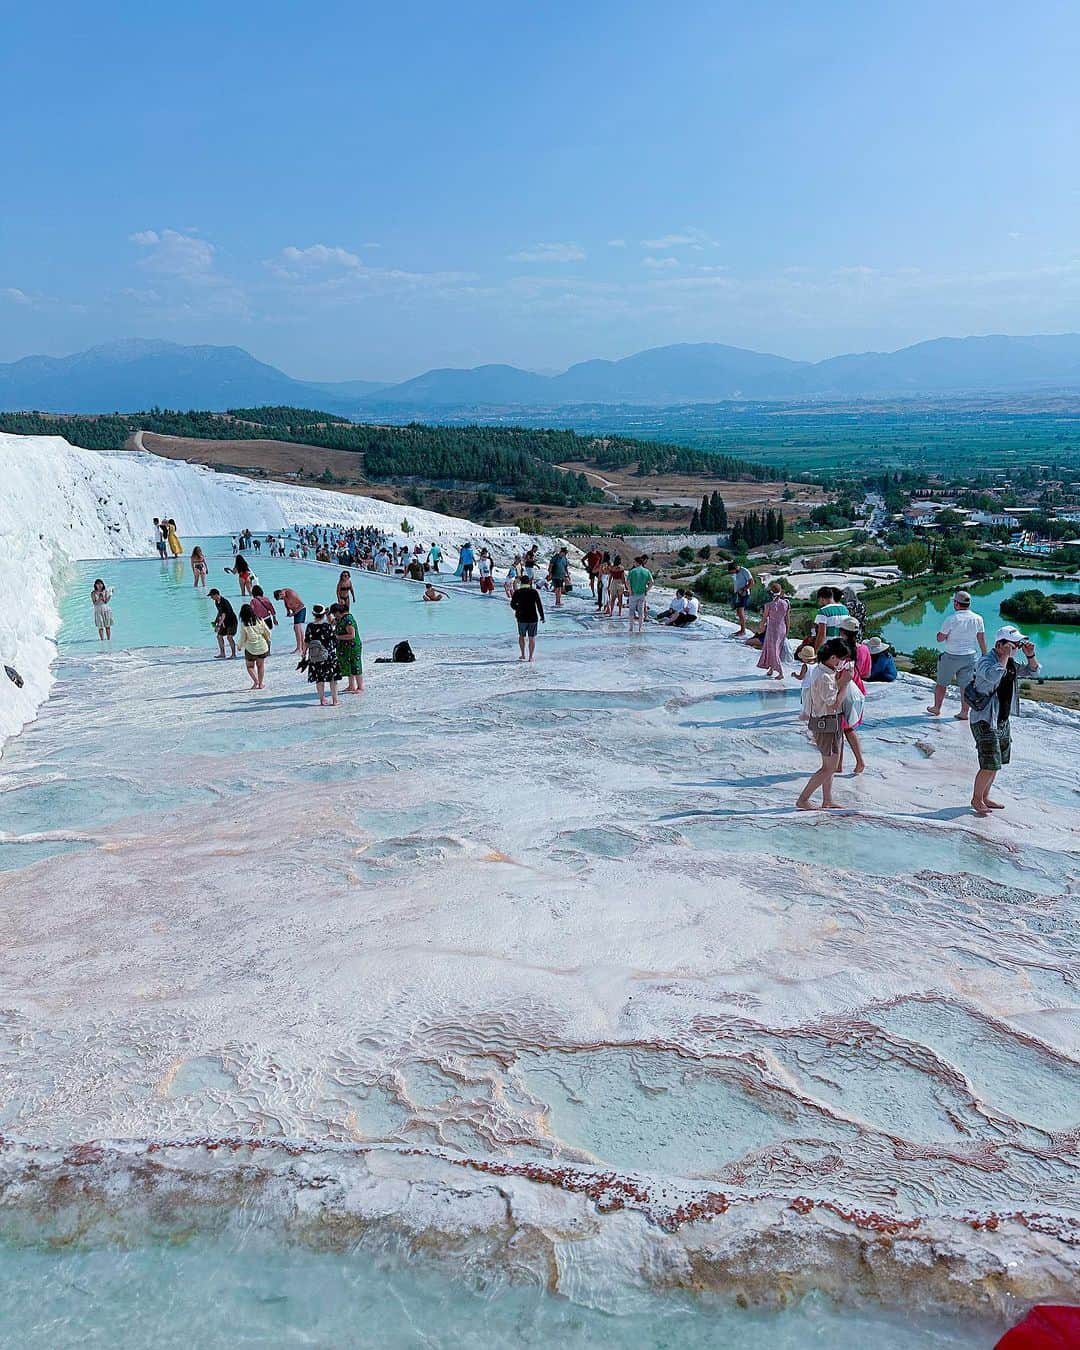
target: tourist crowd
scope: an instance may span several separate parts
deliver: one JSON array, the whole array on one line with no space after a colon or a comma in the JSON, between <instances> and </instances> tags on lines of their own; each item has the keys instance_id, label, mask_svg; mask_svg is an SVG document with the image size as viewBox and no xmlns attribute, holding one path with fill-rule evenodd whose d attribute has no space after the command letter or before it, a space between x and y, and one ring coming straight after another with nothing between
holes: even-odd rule
<instances>
[{"instance_id":1,"label":"tourist crowd","mask_svg":"<svg viewBox=\"0 0 1080 1350\"><path fill-rule=\"evenodd\" d=\"M374 527L315 525L260 537L245 529L233 539L233 564L223 570L236 578L240 593L239 611L217 586L206 591L216 610L212 625L221 659L243 656L253 691L265 688L265 668L278 626L292 626L297 666L316 687L320 705L337 705L341 681L344 693L363 693L363 656L352 568L423 584L422 601L436 604L447 595L434 584L444 558L441 546L398 543ZM821 761L797 798L799 809L837 809L832 785L850 748L855 776L867 767L861 737L868 684L895 682L898 669L887 642L866 634L867 611L853 588L819 587L814 621L793 649L789 628L791 606L778 579L770 582L757 628L751 633L746 621L755 579L745 563L728 564L737 627L731 636L760 651L757 665L770 680L784 681L786 663L801 686L801 715ZM958 589L936 639L941 646L929 716L939 717L950 685L959 689L958 721L970 724L978 765L970 804L981 817L1004 806L990 795L997 774L1012 758L1012 717L1018 710L1021 678L1040 672L1033 642L1011 624L1000 627L988 647L983 619L973 610L970 592ZM543 563L536 544L514 556L500 581L517 629L520 662L534 661L539 625L546 622L542 591L552 594L556 609L574 588L568 547L558 546ZM621 619L625 610L630 634L644 634L655 579L642 553L627 568L620 555L593 546L582 556L592 606L600 617ZM310 558L342 565L331 603L308 606L295 589L283 586L267 597L246 555L260 553L264 541L270 557ZM457 580L487 596L496 594L497 568L488 548L465 541L458 550ZM701 604L692 587L681 587L652 619L657 625L684 629L698 622ZM112 639L114 589L98 578L89 596L100 640ZM174 519L162 516L153 520L155 546L162 559L184 553ZM190 553L193 587L205 589L209 568L200 545Z\"/></svg>"}]
</instances>

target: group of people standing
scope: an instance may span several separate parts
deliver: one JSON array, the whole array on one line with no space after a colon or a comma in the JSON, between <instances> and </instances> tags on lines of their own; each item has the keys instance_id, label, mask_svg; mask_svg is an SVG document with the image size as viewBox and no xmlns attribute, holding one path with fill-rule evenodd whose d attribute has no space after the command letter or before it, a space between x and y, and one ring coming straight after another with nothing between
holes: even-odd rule
<instances>
[{"instance_id":1,"label":"group of people standing","mask_svg":"<svg viewBox=\"0 0 1080 1350\"><path fill-rule=\"evenodd\" d=\"M163 560L169 556L178 557L183 554L183 546L178 536L176 521L172 518L154 517L153 524L155 535L155 544L159 555Z\"/></svg>"},{"instance_id":2,"label":"group of people standing","mask_svg":"<svg viewBox=\"0 0 1080 1350\"><path fill-rule=\"evenodd\" d=\"M862 725L868 682L893 682L898 674L888 644L879 638L863 639L867 612L854 591L823 587L818 590L819 607L812 634L795 655L803 664L795 678L803 680L802 715L822 760L795 803L801 810L819 809L813 798L821 791L820 809L837 809L831 792L835 775L842 771L845 745L853 751L855 776L866 770L858 729ZM1020 678L1037 675L1040 668L1032 641L1011 624L1000 627L988 652L983 619L971 609L971 593L959 589L952 598L952 612L943 622L936 640L945 645L939 657L933 701L926 712L938 718L950 683L958 685L961 703L954 719L970 724L978 761L970 805L982 817L1005 806L990 796L997 773L1011 761L1011 716L1018 711ZM789 605L773 581L765 611L764 640L758 665L780 679Z\"/></svg>"},{"instance_id":3,"label":"group of people standing","mask_svg":"<svg viewBox=\"0 0 1080 1350\"><path fill-rule=\"evenodd\" d=\"M860 739L868 683L895 681L898 671L888 643L865 635L867 612L853 587L821 586L817 592L817 610L811 630L794 655L802 688L802 715L822 761L797 798L799 809L837 809L831 789L848 747L854 757L853 775L867 768ZM356 597L349 569L339 573L334 603L307 607L296 591L285 586L267 598L243 552L237 551L227 573L236 577L243 602L238 611L217 587L205 592L215 605L214 631L220 660L243 654L253 691L265 688L265 668L279 621L274 601L280 602L293 629L298 666L317 687L320 704L338 705L339 682L346 681L344 693L363 692L362 643L354 613ZM971 593L959 589L936 637L942 646L929 716L940 716L949 685L956 684L961 696L955 720L970 723L979 765L972 791L971 808L982 817L1004 806L990 796L995 777L1011 758L1011 715L1018 710L1020 678L1040 672L1033 642L1012 625L1001 626L988 650L984 621L971 607ZM387 545L384 535L369 527L352 530L315 526L301 531L305 548L347 550L372 571L398 570L408 580L424 581L426 602L444 598L427 577L438 572L443 552L435 543L427 550ZM755 578L744 563L728 564L738 625L732 636L761 648L757 666L771 679L782 681L789 650L790 603L779 580L770 581L759 627L751 635L745 621ZM609 617L628 613L630 632L643 633L654 577L644 553L627 569L620 558L593 545L583 558L595 607ZM539 624L547 622L540 590L536 546L514 557L503 584L517 626L520 661L534 661ZM467 584L476 579L483 595L495 593L495 565L488 550L465 542L459 552L458 576ZM696 621L700 605L691 588L680 588L656 621L683 628ZM573 585L567 547L553 551L544 578L558 608ZM100 640L111 640L113 588L98 578L89 596ZM154 518L154 543L162 559L184 553L174 518ZM210 567L198 544L190 552L194 588L205 590ZM259 542L245 530L238 538L241 546ZM284 544L274 537L274 552L284 555Z\"/></svg>"},{"instance_id":4,"label":"group of people standing","mask_svg":"<svg viewBox=\"0 0 1080 1350\"><path fill-rule=\"evenodd\" d=\"M309 682L316 685L320 704L339 705L339 682L345 681L344 693L363 693L363 651L358 625L352 612L357 600L350 572L344 569L339 575L334 602L328 606L314 604L309 621L305 602L292 587L275 589L272 600L266 597L244 556L238 554L225 572L237 576L242 596L248 597L237 613L231 601L216 587L207 592L217 611L212 626L218 641L218 659L226 659L226 643L231 659L243 654L253 690L264 689L266 659L271 655L274 629L280 625L274 600L280 602L293 629L295 643L292 654L300 657L297 668L305 671Z\"/></svg>"}]
</instances>

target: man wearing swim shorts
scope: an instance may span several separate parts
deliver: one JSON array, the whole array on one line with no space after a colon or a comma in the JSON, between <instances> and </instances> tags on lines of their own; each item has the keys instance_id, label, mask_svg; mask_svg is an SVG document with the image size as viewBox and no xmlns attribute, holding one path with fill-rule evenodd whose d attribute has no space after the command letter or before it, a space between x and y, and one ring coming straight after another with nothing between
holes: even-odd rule
<instances>
[{"instance_id":1,"label":"man wearing swim shorts","mask_svg":"<svg viewBox=\"0 0 1080 1350\"><path fill-rule=\"evenodd\" d=\"M281 600L293 625L296 645L293 652L303 655L304 650L304 630L306 622L306 606L295 590L286 587L273 591L274 599Z\"/></svg>"}]
</instances>

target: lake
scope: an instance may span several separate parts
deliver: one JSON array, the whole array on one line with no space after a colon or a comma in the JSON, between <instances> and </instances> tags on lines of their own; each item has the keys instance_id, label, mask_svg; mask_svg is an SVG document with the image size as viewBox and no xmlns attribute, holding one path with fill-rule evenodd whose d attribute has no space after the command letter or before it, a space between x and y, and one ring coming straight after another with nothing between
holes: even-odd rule
<instances>
[{"instance_id":1,"label":"lake","mask_svg":"<svg viewBox=\"0 0 1080 1350\"><path fill-rule=\"evenodd\" d=\"M937 647L936 635L943 617L951 610L951 596L942 593L888 618L883 629L883 637L900 651L909 653L919 646ZM989 641L997 627L1009 621L999 614L1000 601L1021 591L1036 588L1049 593L1078 590L1077 582L1020 577L1003 581L993 580L976 583L969 587L973 598L973 608L983 617ZM1043 675L1080 677L1080 627L1026 625L1025 630L1035 641Z\"/></svg>"}]
</instances>

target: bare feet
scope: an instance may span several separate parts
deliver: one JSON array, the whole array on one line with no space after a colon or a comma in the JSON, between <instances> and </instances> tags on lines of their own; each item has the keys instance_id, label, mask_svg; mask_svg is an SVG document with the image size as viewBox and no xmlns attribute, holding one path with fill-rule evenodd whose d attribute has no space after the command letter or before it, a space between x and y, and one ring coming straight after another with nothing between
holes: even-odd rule
<instances>
[{"instance_id":1,"label":"bare feet","mask_svg":"<svg viewBox=\"0 0 1080 1350\"><path fill-rule=\"evenodd\" d=\"M853 776L861 774L866 770L865 762L857 762L853 770Z\"/></svg>"},{"instance_id":2,"label":"bare feet","mask_svg":"<svg viewBox=\"0 0 1080 1350\"><path fill-rule=\"evenodd\" d=\"M985 801L985 805L992 809L999 809L1003 810L1006 809L1006 804L987 798Z\"/></svg>"},{"instance_id":3,"label":"bare feet","mask_svg":"<svg viewBox=\"0 0 1080 1350\"><path fill-rule=\"evenodd\" d=\"M940 709L936 707L932 706L928 706L926 710L929 714L936 717L940 715Z\"/></svg>"},{"instance_id":4,"label":"bare feet","mask_svg":"<svg viewBox=\"0 0 1080 1350\"><path fill-rule=\"evenodd\" d=\"M974 800L971 801L972 809L977 816L986 817L991 813L988 804Z\"/></svg>"},{"instance_id":5,"label":"bare feet","mask_svg":"<svg viewBox=\"0 0 1080 1350\"><path fill-rule=\"evenodd\" d=\"M967 713L959 713L954 715L954 720L965 722L969 721Z\"/></svg>"},{"instance_id":6,"label":"bare feet","mask_svg":"<svg viewBox=\"0 0 1080 1350\"><path fill-rule=\"evenodd\" d=\"M804 800L800 798L796 802L797 809L804 810L815 810L819 809L816 804L808 800Z\"/></svg>"}]
</instances>

